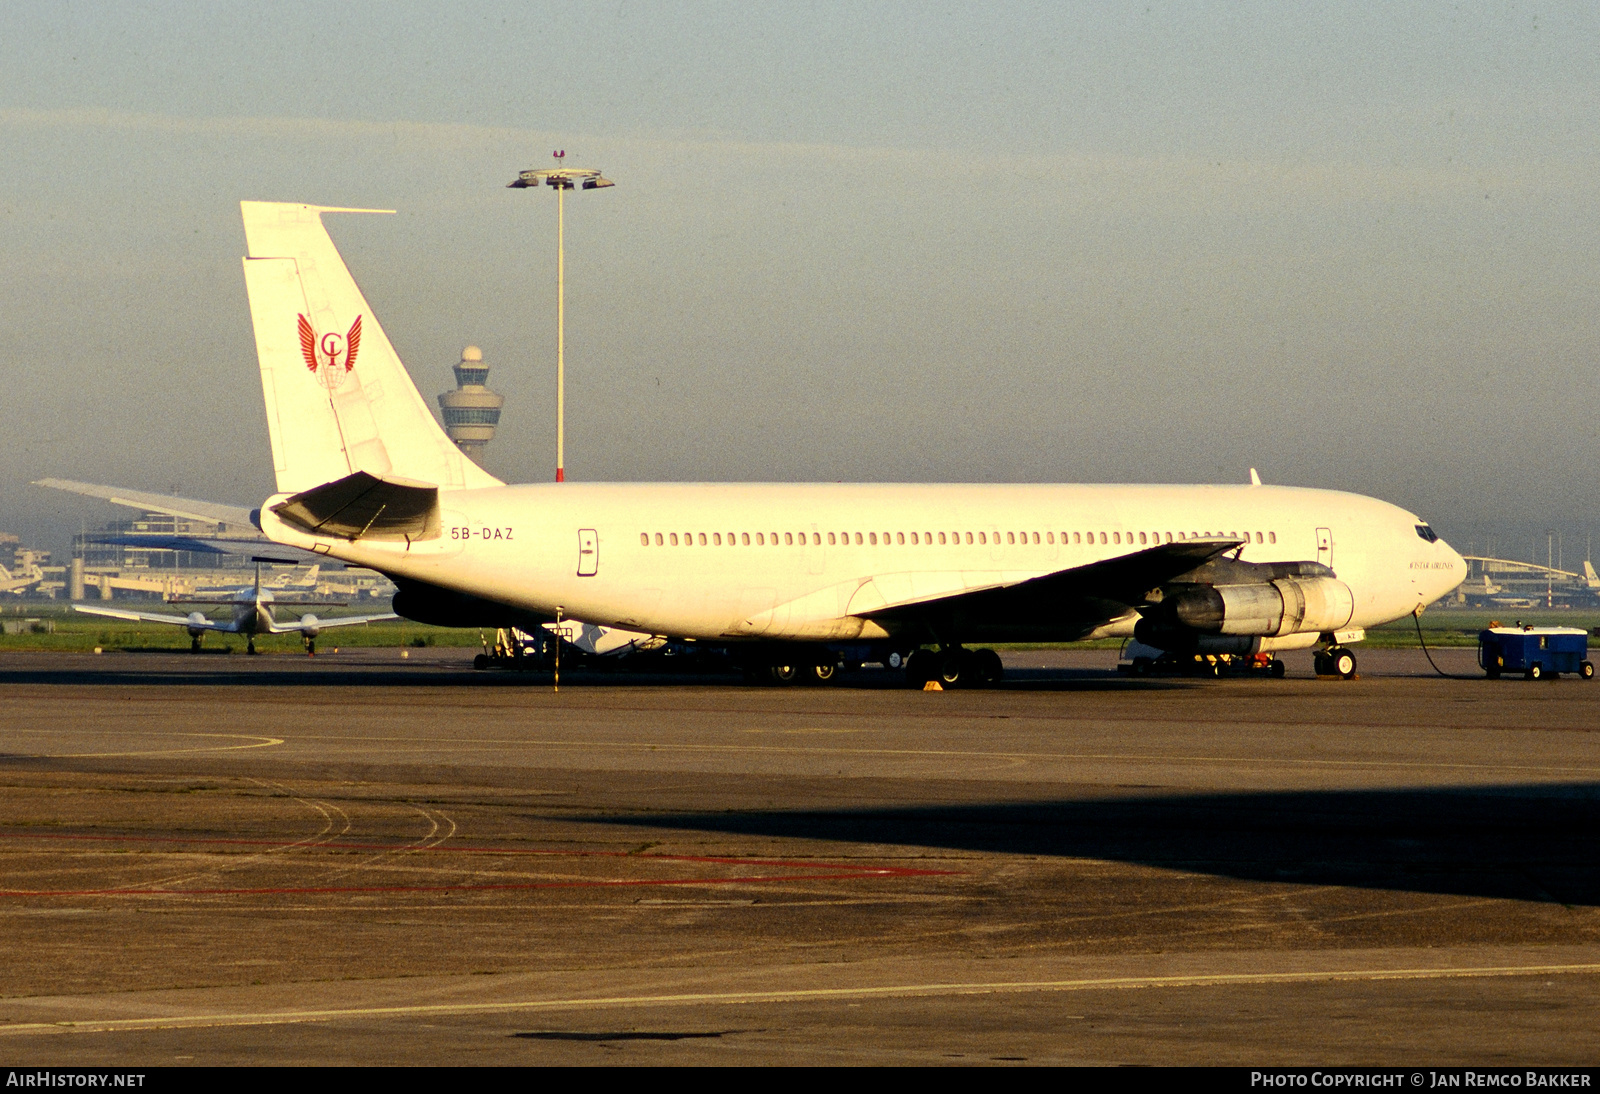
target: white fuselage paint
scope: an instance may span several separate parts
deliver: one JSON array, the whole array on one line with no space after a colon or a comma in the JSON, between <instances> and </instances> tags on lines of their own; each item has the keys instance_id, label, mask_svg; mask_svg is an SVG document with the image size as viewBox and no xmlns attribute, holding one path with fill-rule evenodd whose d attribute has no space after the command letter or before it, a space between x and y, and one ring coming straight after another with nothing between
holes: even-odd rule
<instances>
[{"instance_id":1,"label":"white fuselage paint","mask_svg":"<svg viewBox=\"0 0 1600 1094\"><path fill-rule=\"evenodd\" d=\"M441 491L443 535L411 544L314 538L284 524L269 512L286 494L262 506L263 529L273 540L320 551L338 559L547 614L603 625L692 639L838 640L884 637L885 631L863 617L875 607L1016 582L1147 549L1154 539L1251 535L1241 557L1248 562L1327 561L1354 593L1353 629L1398 619L1455 588L1466 572L1460 556L1442 541L1429 543L1415 532L1420 518L1384 501L1342 492L1271 486L716 484L589 484L563 483ZM579 555L590 530L596 555Z\"/></svg>"}]
</instances>

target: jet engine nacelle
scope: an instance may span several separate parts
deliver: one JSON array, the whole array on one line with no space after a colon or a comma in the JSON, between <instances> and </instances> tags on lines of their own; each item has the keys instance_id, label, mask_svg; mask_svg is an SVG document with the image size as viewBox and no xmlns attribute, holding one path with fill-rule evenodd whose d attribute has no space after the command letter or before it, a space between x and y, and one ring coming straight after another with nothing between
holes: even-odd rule
<instances>
[{"instance_id":1,"label":"jet engine nacelle","mask_svg":"<svg viewBox=\"0 0 1600 1094\"><path fill-rule=\"evenodd\" d=\"M1246 584L1190 586L1163 601L1150 623L1162 631L1178 628L1204 635L1281 636L1290 634L1334 632L1346 627L1354 612L1354 595L1345 583L1333 577L1304 578L1282 578L1268 582Z\"/></svg>"},{"instance_id":2,"label":"jet engine nacelle","mask_svg":"<svg viewBox=\"0 0 1600 1094\"><path fill-rule=\"evenodd\" d=\"M300 620L302 634L309 638L315 638L319 634L319 630L317 626L319 620L317 616L308 612L302 616Z\"/></svg>"},{"instance_id":3,"label":"jet engine nacelle","mask_svg":"<svg viewBox=\"0 0 1600 1094\"><path fill-rule=\"evenodd\" d=\"M189 625L185 628L191 638L197 638L203 635L208 628L204 625L209 622L203 613L196 611L191 613L187 616Z\"/></svg>"}]
</instances>

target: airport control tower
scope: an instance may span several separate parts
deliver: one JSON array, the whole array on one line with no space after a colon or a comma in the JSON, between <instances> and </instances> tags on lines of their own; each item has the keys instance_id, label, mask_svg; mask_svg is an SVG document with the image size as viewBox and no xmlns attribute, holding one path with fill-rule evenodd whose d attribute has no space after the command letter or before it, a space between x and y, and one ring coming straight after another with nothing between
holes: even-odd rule
<instances>
[{"instance_id":1,"label":"airport control tower","mask_svg":"<svg viewBox=\"0 0 1600 1094\"><path fill-rule=\"evenodd\" d=\"M438 395L447 434L473 462L481 464L483 450L494 434L505 399L485 386L489 369L483 362L480 348L468 345L462 352L461 361L453 368L459 388Z\"/></svg>"}]
</instances>

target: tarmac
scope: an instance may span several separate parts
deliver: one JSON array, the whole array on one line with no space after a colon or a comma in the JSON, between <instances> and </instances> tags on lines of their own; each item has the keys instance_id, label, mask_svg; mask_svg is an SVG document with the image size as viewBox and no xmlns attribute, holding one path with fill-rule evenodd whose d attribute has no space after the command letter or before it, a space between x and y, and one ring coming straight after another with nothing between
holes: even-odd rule
<instances>
[{"instance_id":1,"label":"tarmac","mask_svg":"<svg viewBox=\"0 0 1600 1094\"><path fill-rule=\"evenodd\" d=\"M1572 679L1484 681L1469 650L1435 651L1444 679L1416 651L1363 650L1358 680L1313 679L1309 654L1290 655L1287 679L1125 678L1109 652L1007 654L1007 682L995 690L911 692L872 670L827 687L761 688L726 677L564 675L471 672L468 650L374 650L303 656L0 654L0 1057L10 1065L139 1067L180 1064L919 1063L1585 1065L1600 1059L1600 685Z\"/></svg>"}]
</instances>

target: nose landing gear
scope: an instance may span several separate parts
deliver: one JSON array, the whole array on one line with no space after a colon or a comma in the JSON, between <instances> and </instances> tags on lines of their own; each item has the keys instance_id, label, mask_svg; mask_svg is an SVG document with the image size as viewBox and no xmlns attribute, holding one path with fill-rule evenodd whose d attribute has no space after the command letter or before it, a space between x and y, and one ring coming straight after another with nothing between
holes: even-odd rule
<instances>
[{"instance_id":1,"label":"nose landing gear","mask_svg":"<svg viewBox=\"0 0 1600 1094\"><path fill-rule=\"evenodd\" d=\"M1354 653L1346 647L1332 646L1314 654L1314 670L1317 676L1337 676L1346 679L1355 678L1357 665Z\"/></svg>"}]
</instances>

